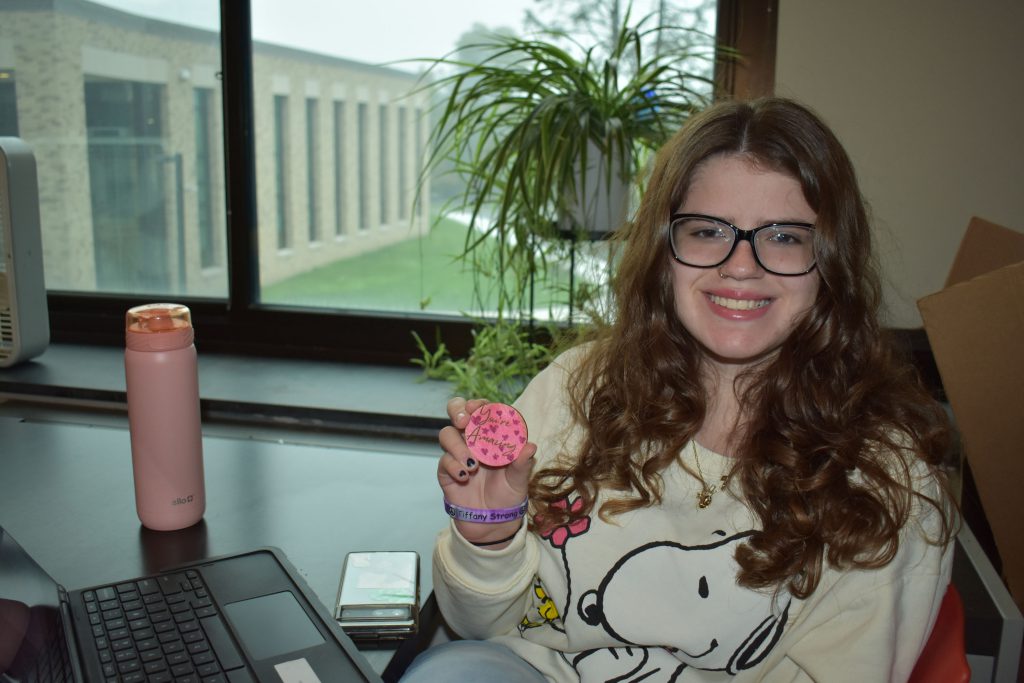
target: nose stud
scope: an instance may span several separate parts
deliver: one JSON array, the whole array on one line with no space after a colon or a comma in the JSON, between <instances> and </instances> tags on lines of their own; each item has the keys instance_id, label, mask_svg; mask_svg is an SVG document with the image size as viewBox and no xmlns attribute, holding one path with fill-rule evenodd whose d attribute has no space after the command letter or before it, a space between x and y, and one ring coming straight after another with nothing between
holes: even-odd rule
<instances>
[{"instance_id":1,"label":"nose stud","mask_svg":"<svg viewBox=\"0 0 1024 683\"><path fill-rule=\"evenodd\" d=\"M719 277L722 279L724 279L728 276L725 274L720 270L718 271Z\"/></svg>"}]
</instances>

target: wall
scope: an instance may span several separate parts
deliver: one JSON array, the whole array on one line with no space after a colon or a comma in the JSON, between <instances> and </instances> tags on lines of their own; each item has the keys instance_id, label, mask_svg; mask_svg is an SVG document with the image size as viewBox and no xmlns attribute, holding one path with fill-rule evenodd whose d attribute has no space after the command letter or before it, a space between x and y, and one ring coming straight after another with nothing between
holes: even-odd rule
<instances>
[{"instance_id":1,"label":"wall","mask_svg":"<svg viewBox=\"0 0 1024 683\"><path fill-rule=\"evenodd\" d=\"M889 325L918 328L921 324L915 303L918 298L941 288L960 240L972 214L1024 232L1024 137L1021 114L1024 109L1024 55L1018 40L1024 33L1024 3L1019 0L858 0L854 2L811 0L779 0L776 94L797 98L815 109L832 126L851 154L874 218L885 287Z\"/></svg>"}]
</instances>

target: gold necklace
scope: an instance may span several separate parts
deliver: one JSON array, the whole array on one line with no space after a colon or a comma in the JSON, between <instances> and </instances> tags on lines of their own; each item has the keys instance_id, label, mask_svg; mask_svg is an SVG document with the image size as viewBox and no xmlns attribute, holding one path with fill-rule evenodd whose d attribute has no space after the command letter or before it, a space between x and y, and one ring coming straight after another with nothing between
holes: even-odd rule
<instances>
[{"instance_id":1,"label":"gold necklace","mask_svg":"<svg viewBox=\"0 0 1024 683\"><path fill-rule=\"evenodd\" d=\"M700 464L697 450L695 440L691 440L691 445L693 452L699 480L702 488L697 494L697 509L705 509L711 504L713 495L727 484L729 476L728 474L720 476L720 485L709 485L704 478Z\"/></svg>"}]
</instances>

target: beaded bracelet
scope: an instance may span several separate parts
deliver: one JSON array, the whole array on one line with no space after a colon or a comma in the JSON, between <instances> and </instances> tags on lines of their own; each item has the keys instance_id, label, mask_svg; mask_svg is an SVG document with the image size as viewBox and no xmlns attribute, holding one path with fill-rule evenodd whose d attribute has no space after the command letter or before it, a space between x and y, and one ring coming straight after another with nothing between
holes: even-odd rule
<instances>
[{"instance_id":1,"label":"beaded bracelet","mask_svg":"<svg viewBox=\"0 0 1024 683\"><path fill-rule=\"evenodd\" d=\"M517 507L493 509L481 509L465 507L456 505L445 499L444 506L446 513L455 520L490 524L511 521L525 517L529 500L525 500Z\"/></svg>"}]
</instances>

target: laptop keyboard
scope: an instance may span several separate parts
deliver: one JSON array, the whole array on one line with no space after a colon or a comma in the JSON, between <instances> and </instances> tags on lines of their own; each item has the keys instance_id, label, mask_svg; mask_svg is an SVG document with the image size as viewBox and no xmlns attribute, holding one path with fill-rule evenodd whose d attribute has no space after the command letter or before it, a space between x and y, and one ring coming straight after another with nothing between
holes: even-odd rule
<instances>
[{"instance_id":1,"label":"laptop keyboard","mask_svg":"<svg viewBox=\"0 0 1024 683\"><path fill-rule=\"evenodd\" d=\"M83 593L96 648L106 680L110 683L249 683L253 681L198 572L190 570L100 588Z\"/></svg>"}]
</instances>

